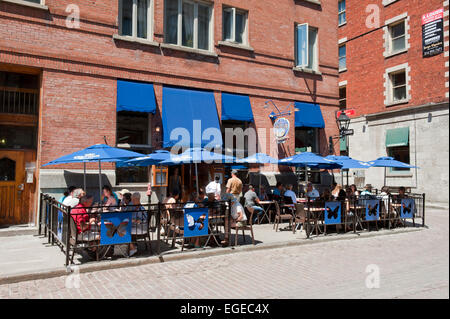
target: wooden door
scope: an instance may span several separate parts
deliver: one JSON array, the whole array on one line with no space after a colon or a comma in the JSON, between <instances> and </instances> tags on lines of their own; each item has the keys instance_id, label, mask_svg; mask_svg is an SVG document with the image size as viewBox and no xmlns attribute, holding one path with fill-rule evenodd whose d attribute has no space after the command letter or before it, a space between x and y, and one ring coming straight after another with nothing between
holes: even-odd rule
<instances>
[{"instance_id":1,"label":"wooden door","mask_svg":"<svg viewBox=\"0 0 450 319\"><path fill-rule=\"evenodd\" d=\"M23 197L24 196L25 182L25 173L24 152L18 151L0 151L0 225L8 225L21 223L23 219L25 201Z\"/></svg>"}]
</instances>

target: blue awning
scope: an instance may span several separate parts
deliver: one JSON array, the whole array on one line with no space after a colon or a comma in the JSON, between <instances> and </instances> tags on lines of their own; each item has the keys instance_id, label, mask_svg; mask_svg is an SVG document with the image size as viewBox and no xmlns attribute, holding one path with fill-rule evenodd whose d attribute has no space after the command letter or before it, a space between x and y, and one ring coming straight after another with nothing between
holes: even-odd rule
<instances>
[{"instance_id":1,"label":"blue awning","mask_svg":"<svg viewBox=\"0 0 450 319\"><path fill-rule=\"evenodd\" d=\"M254 120L251 106L250 99L248 95L241 95L226 93L222 93L222 115L221 120L232 120L250 122Z\"/></svg>"},{"instance_id":2,"label":"blue awning","mask_svg":"<svg viewBox=\"0 0 450 319\"><path fill-rule=\"evenodd\" d=\"M117 112L122 111L128 111L148 113L156 113L156 103L155 98L154 89L152 84L144 83L132 82L128 81L118 80L117 83Z\"/></svg>"},{"instance_id":3,"label":"blue awning","mask_svg":"<svg viewBox=\"0 0 450 319\"><path fill-rule=\"evenodd\" d=\"M325 128L325 124L321 110L319 105L317 104L302 102L295 102L295 108L299 110L295 112L295 127L308 127L321 128Z\"/></svg>"},{"instance_id":4,"label":"blue awning","mask_svg":"<svg viewBox=\"0 0 450 319\"><path fill-rule=\"evenodd\" d=\"M176 144L185 147L221 147L223 143L214 95L213 91L207 91L193 90L181 88L163 87L163 97L162 118L164 134L164 147L171 147ZM196 125L194 128L194 120ZM171 140L171 134L173 135Z\"/></svg>"}]
</instances>

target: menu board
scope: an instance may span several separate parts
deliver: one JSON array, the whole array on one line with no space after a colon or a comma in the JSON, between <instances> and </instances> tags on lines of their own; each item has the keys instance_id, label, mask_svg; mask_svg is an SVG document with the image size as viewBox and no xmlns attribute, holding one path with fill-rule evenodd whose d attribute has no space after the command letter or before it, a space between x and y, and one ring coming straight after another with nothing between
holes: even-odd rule
<instances>
[{"instance_id":1,"label":"menu board","mask_svg":"<svg viewBox=\"0 0 450 319\"><path fill-rule=\"evenodd\" d=\"M429 57L437 55L443 52L444 48L444 44L443 27L444 9L442 8L423 15L422 18L422 29L423 51L423 57Z\"/></svg>"}]
</instances>

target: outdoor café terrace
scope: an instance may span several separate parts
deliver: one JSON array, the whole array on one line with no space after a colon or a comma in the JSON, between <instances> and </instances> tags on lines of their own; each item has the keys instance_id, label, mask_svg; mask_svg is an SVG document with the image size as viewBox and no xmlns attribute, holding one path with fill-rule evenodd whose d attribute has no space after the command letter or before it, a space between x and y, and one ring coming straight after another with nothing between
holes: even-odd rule
<instances>
[{"instance_id":1,"label":"outdoor caf\u00e9 terrace","mask_svg":"<svg viewBox=\"0 0 450 319\"><path fill-rule=\"evenodd\" d=\"M247 207L244 199L226 193L218 200L211 196L207 201L176 202L149 204L132 204L107 205L94 201L92 196L85 196L80 199L82 206L71 207L46 194L40 194L39 234L46 236L50 244L59 246L65 255L65 265L108 259L166 255L246 245L274 244L288 241L315 240L332 236L346 236L376 231L389 232L407 228L425 226L425 194L392 193L373 190L341 197L316 197L307 192L297 194L295 201L290 197L271 194L258 202L264 211L257 215L251 207ZM201 149L191 149L179 155L156 153L146 156L102 145L96 145L85 150L68 155L47 164L99 162L99 193L102 185L101 173L101 162L121 162L125 165L196 165L208 160L225 161L230 158ZM390 158L380 158L371 162L364 162L346 158L326 158L310 153L303 153L281 160L276 160L265 154L256 154L246 159L231 159L235 163L264 164L268 163L298 167L313 167L323 169L345 169L353 167L405 167L410 166ZM236 207L239 201L244 208L247 223L236 222Z\"/></svg>"}]
</instances>

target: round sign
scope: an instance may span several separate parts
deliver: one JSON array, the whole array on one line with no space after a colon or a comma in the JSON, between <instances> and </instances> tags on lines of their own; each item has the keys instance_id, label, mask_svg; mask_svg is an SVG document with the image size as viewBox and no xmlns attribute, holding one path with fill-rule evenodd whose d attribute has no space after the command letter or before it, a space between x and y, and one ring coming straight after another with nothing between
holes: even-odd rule
<instances>
[{"instance_id":1,"label":"round sign","mask_svg":"<svg viewBox=\"0 0 450 319\"><path fill-rule=\"evenodd\" d=\"M284 118L280 118L275 121L274 126L274 133L275 137L279 143L282 143L287 139L290 127L290 123L288 119Z\"/></svg>"}]
</instances>

